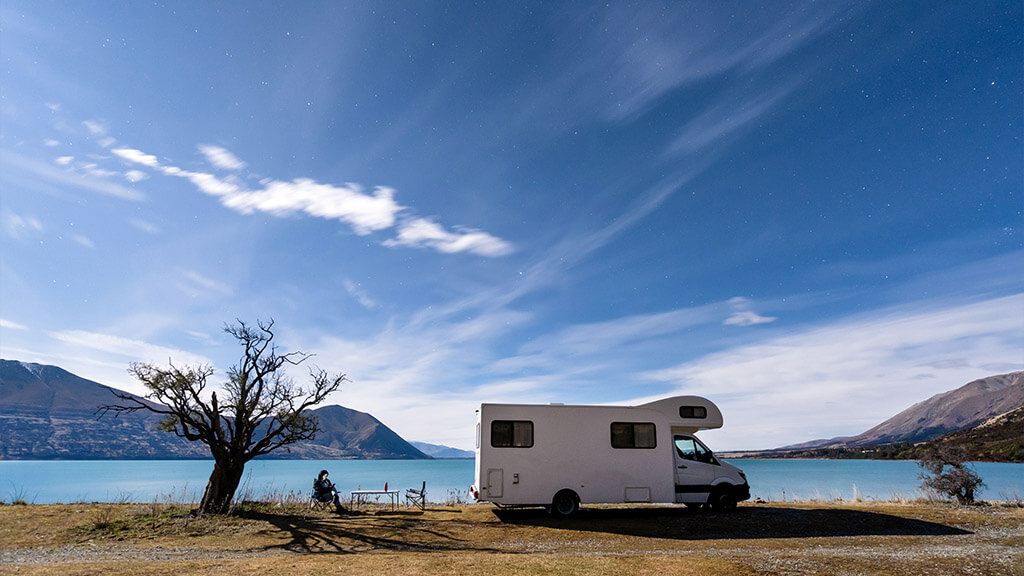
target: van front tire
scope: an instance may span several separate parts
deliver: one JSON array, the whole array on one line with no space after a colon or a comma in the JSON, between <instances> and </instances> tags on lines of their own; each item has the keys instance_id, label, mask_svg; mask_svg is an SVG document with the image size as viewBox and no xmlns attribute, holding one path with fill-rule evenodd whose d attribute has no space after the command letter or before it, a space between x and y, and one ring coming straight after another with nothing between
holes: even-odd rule
<instances>
[{"instance_id":1,"label":"van front tire","mask_svg":"<svg viewBox=\"0 0 1024 576\"><path fill-rule=\"evenodd\" d=\"M575 514L579 509L579 498L572 490L562 490L554 496L550 509L550 514L555 517L566 518Z\"/></svg>"},{"instance_id":2,"label":"van front tire","mask_svg":"<svg viewBox=\"0 0 1024 576\"><path fill-rule=\"evenodd\" d=\"M716 489L709 495L708 506L713 510L719 512L730 511L735 509L737 505L737 501L733 495L730 486L723 486Z\"/></svg>"}]
</instances>

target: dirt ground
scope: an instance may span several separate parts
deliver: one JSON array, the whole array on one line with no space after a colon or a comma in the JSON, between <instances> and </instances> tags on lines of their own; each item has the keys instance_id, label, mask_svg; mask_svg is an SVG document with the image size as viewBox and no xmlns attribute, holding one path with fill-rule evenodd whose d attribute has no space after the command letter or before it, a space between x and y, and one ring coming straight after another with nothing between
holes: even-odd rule
<instances>
[{"instance_id":1,"label":"dirt ground","mask_svg":"<svg viewBox=\"0 0 1024 576\"><path fill-rule=\"evenodd\" d=\"M227 518L194 518L182 510L158 505L52 505L0 506L0 574L114 574L366 574L513 574L874 575L955 574L1024 576L1024 508L1013 506L956 507L944 503L749 503L728 514L672 506L584 507L578 515L567 520L550 518L540 510L498 510L488 505L436 506L426 510L339 515L270 506L250 506Z\"/></svg>"}]
</instances>

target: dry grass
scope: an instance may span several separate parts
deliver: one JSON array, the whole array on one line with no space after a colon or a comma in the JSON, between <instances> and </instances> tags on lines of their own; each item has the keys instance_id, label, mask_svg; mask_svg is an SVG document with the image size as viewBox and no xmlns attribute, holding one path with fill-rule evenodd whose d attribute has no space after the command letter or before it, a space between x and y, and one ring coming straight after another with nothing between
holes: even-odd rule
<instances>
[{"instance_id":1,"label":"dry grass","mask_svg":"<svg viewBox=\"0 0 1024 576\"><path fill-rule=\"evenodd\" d=\"M585 507L577 518L556 521L535 510L499 511L484 505L433 507L425 511L337 516L329 512L308 513L299 506L246 504L229 517L196 518L174 505L61 505L0 507L0 574L248 574L441 574L484 573L500 576L519 574L679 574L683 575L806 574L980 574L1024 576L1024 507L961 507L941 504L864 502L747 505L728 515L671 507Z\"/></svg>"}]
</instances>

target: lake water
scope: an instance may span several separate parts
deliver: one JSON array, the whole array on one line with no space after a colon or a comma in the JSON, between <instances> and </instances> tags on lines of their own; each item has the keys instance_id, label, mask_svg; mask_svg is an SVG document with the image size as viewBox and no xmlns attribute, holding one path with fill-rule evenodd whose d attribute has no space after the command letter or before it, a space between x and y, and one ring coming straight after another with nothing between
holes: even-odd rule
<instances>
[{"instance_id":1,"label":"lake water","mask_svg":"<svg viewBox=\"0 0 1024 576\"><path fill-rule=\"evenodd\" d=\"M171 461L0 461L0 501L23 500L30 503L199 501L213 466L212 460ZM474 460L258 460L248 463L242 486L236 496L251 498L295 494L304 498L310 491L313 479L319 470L327 469L342 495L358 489L383 489L386 482L390 489L418 488L426 480L428 501L441 502L459 499L468 502L468 486L473 482ZM746 472L753 497L771 501L854 499L876 500L913 499L921 495L918 463L911 461L826 460L751 460L731 461ZM974 463L973 467L987 485L978 495L980 500L1024 500L1024 464Z\"/></svg>"}]
</instances>

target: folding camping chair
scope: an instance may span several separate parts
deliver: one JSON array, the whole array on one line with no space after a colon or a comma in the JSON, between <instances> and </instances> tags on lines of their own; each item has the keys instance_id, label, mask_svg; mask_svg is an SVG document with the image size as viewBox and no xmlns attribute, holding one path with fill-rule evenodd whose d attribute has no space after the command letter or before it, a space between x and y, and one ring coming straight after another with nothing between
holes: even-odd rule
<instances>
[{"instance_id":1,"label":"folding camping chair","mask_svg":"<svg viewBox=\"0 0 1024 576\"><path fill-rule=\"evenodd\" d=\"M406 504L413 507L418 506L420 509L425 511L426 482L424 481L420 490L411 489L407 489L405 496Z\"/></svg>"},{"instance_id":2,"label":"folding camping chair","mask_svg":"<svg viewBox=\"0 0 1024 576\"><path fill-rule=\"evenodd\" d=\"M318 495L314 489L310 496L309 509L313 510L330 509L334 507L334 498L331 492Z\"/></svg>"}]
</instances>

